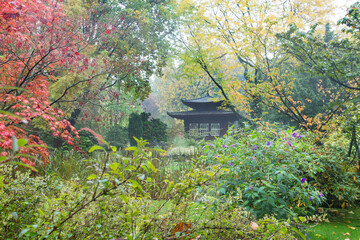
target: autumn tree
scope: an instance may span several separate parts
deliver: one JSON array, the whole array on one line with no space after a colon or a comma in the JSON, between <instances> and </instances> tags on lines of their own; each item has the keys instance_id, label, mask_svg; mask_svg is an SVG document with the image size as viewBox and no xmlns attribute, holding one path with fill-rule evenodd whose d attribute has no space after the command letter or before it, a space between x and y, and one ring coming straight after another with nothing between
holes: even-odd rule
<instances>
[{"instance_id":1,"label":"autumn tree","mask_svg":"<svg viewBox=\"0 0 360 240\"><path fill-rule=\"evenodd\" d=\"M191 74L187 72L188 65L184 62L176 68L172 68L168 67L164 69L164 75L158 78L156 78L153 84L154 88L154 93L156 94L159 108L161 114L166 116L168 111L177 111L186 110L187 108L183 103L182 105L181 99L189 99L194 98L201 97L207 94L213 96L217 96L217 89L209 80L201 69L196 69L192 68Z\"/></svg>"},{"instance_id":2,"label":"autumn tree","mask_svg":"<svg viewBox=\"0 0 360 240\"><path fill-rule=\"evenodd\" d=\"M193 60L190 64L200 66L218 88L221 94L235 105L248 112L251 118L261 117L264 107L279 111L306 128L316 128L302 112L304 107L302 103L293 99L291 94L294 84L287 69L281 67L285 63L289 64L293 59L280 48L280 43L275 34L284 31L290 23L296 22L303 28L310 26L314 22L326 20L326 14L331 11L331 5L326 1L311 1L305 0L291 1L242 1L221 0L217 1L203 1L199 2L183 1L182 9L186 9L188 17L184 27L185 31L183 42ZM235 75L224 76L224 69L239 69L244 72L245 81Z\"/></svg>"},{"instance_id":3,"label":"autumn tree","mask_svg":"<svg viewBox=\"0 0 360 240\"><path fill-rule=\"evenodd\" d=\"M71 77L67 74L61 77L57 84L52 86L52 98L57 100L56 105L72 112L73 123L82 119L100 122L96 120L101 118L101 123L106 125L117 124L118 119L129 117L129 111L124 111L124 105L129 109L138 104L137 99L145 99L150 91L149 78L154 75L159 75L166 62L170 48L168 36L173 30L175 26L175 18L172 12L173 4L172 0L156 1L138 0L134 1L122 0L113 0L111 1L88 1L84 2L68 1L68 11L73 15L79 12L86 13L81 15L81 29L87 40L88 45L85 52L89 57L88 71L80 74L74 73ZM68 89L68 94L64 96L64 89Z\"/></svg>"},{"instance_id":4,"label":"autumn tree","mask_svg":"<svg viewBox=\"0 0 360 240\"><path fill-rule=\"evenodd\" d=\"M52 135L59 136L69 143L73 143L71 132L77 133L68 121L64 119L65 115L63 111L52 106L49 97L49 86L57 81L56 76L59 72L71 70L80 72L84 69L85 65L78 51L82 48L83 39L77 29L62 11L62 7L58 2L50 0L18 0L14 1L2 1L0 9L0 108L1 112L0 119L0 149L3 155L8 155L6 151L12 148L12 136L27 139L30 145L37 145L31 148L21 148L20 161L32 165L31 156L40 154L46 163L48 154L45 148L37 144L44 144L36 135L28 131L37 124L46 125Z\"/></svg>"},{"instance_id":5,"label":"autumn tree","mask_svg":"<svg viewBox=\"0 0 360 240\"><path fill-rule=\"evenodd\" d=\"M314 25L309 31L302 31L293 25L291 29L285 33L278 35L282 42L282 47L300 62L302 67L310 74L319 76L337 86L337 93L333 95L331 100L333 103L329 109L330 115L334 119L335 127L341 126L349 140L350 138L348 156L353 156L360 161L360 145L358 141L358 136L360 119L358 117L359 101L358 97L360 88L359 81L359 75L360 71L359 64L359 57L360 50L359 46L360 14L360 2L357 2L348 9L346 16L338 22L343 26L343 31L346 35L338 39L333 39L330 41L321 37L317 30L318 25Z\"/></svg>"}]
</instances>

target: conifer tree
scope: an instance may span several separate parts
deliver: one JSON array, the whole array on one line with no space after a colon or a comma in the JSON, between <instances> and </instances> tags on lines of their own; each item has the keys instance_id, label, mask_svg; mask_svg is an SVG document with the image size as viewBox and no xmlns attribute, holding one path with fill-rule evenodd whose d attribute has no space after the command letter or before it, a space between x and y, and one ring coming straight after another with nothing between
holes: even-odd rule
<instances>
[{"instance_id":1,"label":"conifer tree","mask_svg":"<svg viewBox=\"0 0 360 240\"><path fill-rule=\"evenodd\" d=\"M137 143L136 142L134 138L135 137L139 139L143 137L143 123L140 115L136 113L132 113L129 118L129 127L128 129L129 133L130 145L132 146L136 146Z\"/></svg>"}]
</instances>

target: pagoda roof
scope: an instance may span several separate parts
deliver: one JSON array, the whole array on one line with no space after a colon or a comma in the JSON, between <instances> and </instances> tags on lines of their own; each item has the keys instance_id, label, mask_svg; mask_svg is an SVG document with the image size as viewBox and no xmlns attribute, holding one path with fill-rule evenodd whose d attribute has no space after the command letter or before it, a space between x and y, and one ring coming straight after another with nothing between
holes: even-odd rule
<instances>
[{"instance_id":1,"label":"pagoda roof","mask_svg":"<svg viewBox=\"0 0 360 240\"><path fill-rule=\"evenodd\" d=\"M209 100L216 98L208 95L203 97L192 99L182 99L180 100L184 103L205 103L218 102L220 101Z\"/></svg>"},{"instance_id":2,"label":"pagoda roof","mask_svg":"<svg viewBox=\"0 0 360 240\"><path fill-rule=\"evenodd\" d=\"M171 117L179 119L184 119L188 117L195 117L199 116L203 117L208 116L235 116L235 114L231 111L217 110L199 111L193 110L195 111L172 112L167 112L167 114Z\"/></svg>"},{"instance_id":3,"label":"pagoda roof","mask_svg":"<svg viewBox=\"0 0 360 240\"><path fill-rule=\"evenodd\" d=\"M215 101L216 97L215 97L208 95L203 97L192 99L181 99L182 103L185 105L194 109L200 109L205 107L208 108L212 108L217 109L215 108L221 107L224 100L221 100Z\"/></svg>"}]
</instances>

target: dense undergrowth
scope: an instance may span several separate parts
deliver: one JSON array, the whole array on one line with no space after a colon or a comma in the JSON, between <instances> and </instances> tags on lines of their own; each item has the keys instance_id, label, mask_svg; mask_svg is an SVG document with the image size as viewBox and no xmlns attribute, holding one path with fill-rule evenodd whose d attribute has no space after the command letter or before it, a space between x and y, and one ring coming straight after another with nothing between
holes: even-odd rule
<instances>
[{"instance_id":1,"label":"dense undergrowth","mask_svg":"<svg viewBox=\"0 0 360 240\"><path fill-rule=\"evenodd\" d=\"M261 126L254 130L249 127L237 132L230 131L228 135L210 142L203 142L196 156L189 155L180 162L176 162L165 153L155 149L149 149L144 141L138 141L138 146L127 148L128 154L121 154L113 147L107 145L91 147L89 157L73 152L54 152L48 166L35 173L11 164L1 165L0 216L0 239L115 239L216 239L298 239L305 238L302 224L309 219L321 220L326 218L316 211L318 206L355 206L359 195L359 184L355 172L356 168L345 156L345 151L326 143L321 146L314 145L315 136L291 129L281 130L267 126Z\"/></svg>"}]
</instances>

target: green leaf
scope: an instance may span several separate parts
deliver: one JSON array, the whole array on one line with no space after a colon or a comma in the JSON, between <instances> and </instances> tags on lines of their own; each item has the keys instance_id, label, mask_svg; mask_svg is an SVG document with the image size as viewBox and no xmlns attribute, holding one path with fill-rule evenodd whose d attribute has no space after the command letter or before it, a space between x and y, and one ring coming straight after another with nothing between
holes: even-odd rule
<instances>
[{"instance_id":1,"label":"green leaf","mask_svg":"<svg viewBox=\"0 0 360 240\"><path fill-rule=\"evenodd\" d=\"M6 176L0 176L0 190L3 190L4 186L4 182L3 181L5 177Z\"/></svg>"},{"instance_id":2,"label":"green leaf","mask_svg":"<svg viewBox=\"0 0 360 240\"><path fill-rule=\"evenodd\" d=\"M137 187L141 185L136 181L131 179L128 181L131 183L133 187Z\"/></svg>"},{"instance_id":3,"label":"green leaf","mask_svg":"<svg viewBox=\"0 0 360 240\"><path fill-rule=\"evenodd\" d=\"M99 138L98 140L102 142L107 146L110 148L109 142L108 144L104 139Z\"/></svg>"},{"instance_id":4,"label":"green leaf","mask_svg":"<svg viewBox=\"0 0 360 240\"><path fill-rule=\"evenodd\" d=\"M92 180L97 178L97 175L93 174L92 174L86 179L88 180Z\"/></svg>"},{"instance_id":5,"label":"green leaf","mask_svg":"<svg viewBox=\"0 0 360 240\"><path fill-rule=\"evenodd\" d=\"M90 153L96 150L98 150L107 151L102 147L97 145L92 147L91 147L88 152Z\"/></svg>"},{"instance_id":6,"label":"green leaf","mask_svg":"<svg viewBox=\"0 0 360 240\"><path fill-rule=\"evenodd\" d=\"M36 147L47 148L52 149L54 148L45 145L35 144L31 145L26 145L23 147L29 148Z\"/></svg>"},{"instance_id":7,"label":"green leaf","mask_svg":"<svg viewBox=\"0 0 360 240\"><path fill-rule=\"evenodd\" d=\"M143 191L143 190L141 186L137 181L133 180L129 180L129 182L133 185L130 185L134 188L138 188L142 193Z\"/></svg>"},{"instance_id":8,"label":"green leaf","mask_svg":"<svg viewBox=\"0 0 360 240\"><path fill-rule=\"evenodd\" d=\"M20 238L30 230L31 229L26 228L28 229L24 229L20 232L19 237Z\"/></svg>"},{"instance_id":9,"label":"green leaf","mask_svg":"<svg viewBox=\"0 0 360 240\"><path fill-rule=\"evenodd\" d=\"M147 165L152 171L156 173L156 169L154 165L149 161L147 161Z\"/></svg>"},{"instance_id":10,"label":"green leaf","mask_svg":"<svg viewBox=\"0 0 360 240\"><path fill-rule=\"evenodd\" d=\"M27 144L28 140L24 139L19 139L18 142L18 146L21 147Z\"/></svg>"},{"instance_id":11,"label":"green leaf","mask_svg":"<svg viewBox=\"0 0 360 240\"><path fill-rule=\"evenodd\" d=\"M280 233L285 235L286 233L287 235L287 229L288 228L284 227L280 229Z\"/></svg>"},{"instance_id":12,"label":"green leaf","mask_svg":"<svg viewBox=\"0 0 360 240\"><path fill-rule=\"evenodd\" d=\"M40 209L38 209L38 211L40 215L40 216L44 216L44 212Z\"/></svg>"},{"instance_id":13,"label":"green leaf","mask_svg":"<svg viewBox=\"0 0 360 240\"><path fill-rule=\"evenodd\" d=\"M122 170L126 171L129 170L131 171L135 171L136 169L136 167L132 165L130 165L126 167Z\"/></svg>"},{"instance_id":14,"label":"green leaf","mask_svg":"<svg viewBox=\"0 0 360 240\"><path fill-rule=\"evenodd\" d=\"M275 206L274 198L270 197L268 198L268 202L271 206L275 207L276 205Z\"/></svg>"},{"instance_id":15,"label":"green leaf","mask_svg":"<svg viewBox=\"0 0 360 240\"><path fill-rule=\"evenodd\" d=\"M124 150L128 151L134 151L138 150L137 147L131 146L133 147L129 147Z\"/></svg>"},{"instance_id":16,"label":"green leaf","mask_svg":"<svg viewBox=\"0 0 360 240\"><path fill-rule=\"evenodd\" d=\"M295 232L304 240L306 240L306 238L304 234L300 231L294 227L291 227L291 230Z\"/></svg>"},{"instance_id":17,"label":"green leaf","mask_svg":"<svg viewBox=\"0 0 360 240\"><path fill-rule=\"evenodd\" d=\"M119 167L120 165L121 167L120 163L114 162L115 163L111 163L109 166L110 169L114 171L118 169Z\"/></svg>"},{"instance_id":18,"label":"green leaf","mask_svg":"<svg viewBox=\"0 0 360 240\"><path fill-rule=\"evenodd\" d=\"M23 154L17 153L16 156L26 157L25 158L37 159L37 157L36 156L32 156L28 154Z\"/></svg>"},{"instance_id":19,"label":"green leaf","mask_svg":"<svg viewBox=\"0 0 360 240\"><path fill-rule=\"evenodd\" d=\"M0 162L7 160L8 159L4 156L0 156Z\"/></svg>"},{"instance_id":20,"label":"green leaf","mask_svg":"<svg viewBox=\"0 0 360 240\"><path fill-rule=\"evenodd\" d=\"M268 226L267 224L267 228L270 232L274 232L275 231L275 227L274 224L269 224Z\"/></svg>"},{"instance_id":21,"label":"green leaf","mask_svg":"<svg viewBox=\"0 0 360 240\"><path fill-rule=\"evenodd\" d=\"M144 165L141 165L141 168L145 170L147 172L149 172L148 168Z\"/></svg>"},{"instance_id":22,"label":"green leaf","mask_svg":"<svg viewBox=\"0 0 360 240\"><path fill-rule=\"evenodd\" d=\"M124 195L119 195L122 200L126 203L128 203L129 200L128 197L127 197Z\"/></svg>"},{"instance_id":23,"label":"green leaf","mask_svg":"<svg viewBox=\"0 0 360 240\"><path fill-rule=\"evenodd\" d=\"M117 150L116 146L111 146L111 150L115 153Z\"/></svg>"}]
</instances>

